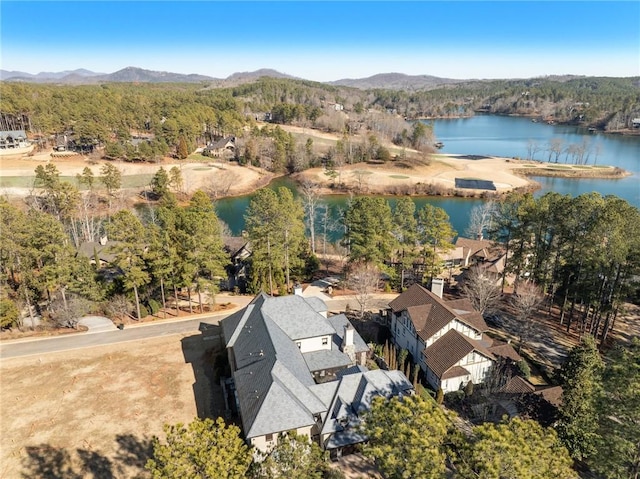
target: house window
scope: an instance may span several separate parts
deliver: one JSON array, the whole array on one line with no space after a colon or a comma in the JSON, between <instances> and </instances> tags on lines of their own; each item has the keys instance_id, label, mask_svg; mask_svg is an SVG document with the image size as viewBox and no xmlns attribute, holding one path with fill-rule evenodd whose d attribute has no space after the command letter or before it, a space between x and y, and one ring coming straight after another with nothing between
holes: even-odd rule
<instances>
[{"instance_id":1,"label":"house window","mask_svg":"<svg viewBox=\"0 0 640 479\"><path fill-rule=\"evenodd\" d=\"M327 337L323 337L322 340L322 345L327 345L328 343L328 339Z\"/></svg>"},{"instance_id":2,"label":"house window","mask_svg":"<svg viewBox=\"0 0 640 479\"><path fill-rule=\"evenodd\" d=\"M273 441L273 434L267 434L265 437L266 441L269 442Z\"/></svg>"},{"instance_id":3,"label":"house window","mask_svg":"<svg viewBox=\"0 0 640 479\"><path fill-rule=\"evenodd\" d=\"M296 342L297 347L300 349L301 349L301 342Z\"/></svg>"}]
</instances>

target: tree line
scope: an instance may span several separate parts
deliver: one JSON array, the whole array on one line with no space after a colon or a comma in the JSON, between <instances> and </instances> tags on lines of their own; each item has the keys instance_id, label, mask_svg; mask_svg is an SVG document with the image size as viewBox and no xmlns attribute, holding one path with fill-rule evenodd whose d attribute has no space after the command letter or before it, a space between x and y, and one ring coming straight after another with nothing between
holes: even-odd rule
<instances>
[{"instance_id":1,"label":"tree line","mask_svg":"<svg viewBox=\"0 0 640 479\"><path fill-rule=\"evenodd\" d=\"M623 311L625 300L637 294L637 276L640 269L640 212L626 201L615 196L603 196L598 193L583 194L576 197L550 192L536 199L530 194L509 196L499 203L484 205L492 210L485 225L491 237L503 245L507 254L506 271L515 275L517 281L535 283L546 296L549 314L554 303L560 310L560 325L566 325L567 331L577 322L580 333L587 333L605 341L617 318Z\"/></svg>"},{"instance_id":2,"label":"tree line","mask_svg":"<svg viewBox=\"0 0 640 479\"><path fill-rule=\"evenodd\" d=\"M565 81L547 78L524 80L467 82L429 90L413 92L375 89L367 91L293 79L261 78L252 83L230 88L218 88L205 84L113 84L70 86L12 83L1 83L0 110L5 117L27 118L33 135L38 136L42 145L50 141L50 136L69 133L77 147L90 150L97 146L104 147L104 156L132 161L151 161L168 154L180 155L181 148L189 152L219 137L230 135L245 137L244 130L267 117L272 122L317 128L350 136L392 141L402 146L421 149L432 146L432 137L406 121L424 117L468 116L479 110L502 114L536 115L556 121L582 123L613 130L631 127L631 120L640 116L640 97L636 78L578 78ZM578 147L567 153L575 160L580 154ZM145 140L132 144L132 134L141 136Z\"/></svg>"}]
</instances>

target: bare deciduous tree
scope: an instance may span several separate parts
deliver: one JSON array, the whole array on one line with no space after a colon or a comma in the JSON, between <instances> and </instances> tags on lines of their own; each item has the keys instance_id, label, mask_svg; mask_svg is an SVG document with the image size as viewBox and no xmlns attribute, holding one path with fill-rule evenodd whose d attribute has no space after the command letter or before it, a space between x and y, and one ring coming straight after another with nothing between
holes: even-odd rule
<instances>
[{"instance_id":1,"label":"bare deciduous tree","mask_svg":"<svg viewBox=\"0 0 640 479\"><path fill-rule=\"evenodd\" d=\"M496 280L480 268L476 266L468 270L465 280L462 286L463 293L471 302L476 310L480 312L483 316L490 314L494 311L501 297L501 289Z\"/></svg>"},{"instance_id":2,"label":"bare deciduous tree","mask_svg":"<svg viewBox=\"0 0 640 479\"><path fill-rule=\"evenodd\" d=\"M492 228L496 210L496 204L492 201L487 201L473 207L470 214L469 224L465 232L467 236L473 239L483 239L485 232L489 231Z\"/></svg>"},{"instance_id":3,"label":"bare deciduous tree","mask_svg":"<svg viewBox=\"0 0 640 479\"><path fill-rule=\"evenodd\" d=\"M70 328L76 328L81 317L88 313L91 307L90 302L84 298L76 296L72 296L66 300L57 298L51 303L50 307L52 319L54 319L60 326Z\"/></svg>"},{"instance_id":4,"label":"bare deciduous tree","mask_svg":"<svg viewBox=\"0 0 640 479\"><path fill-rule=\"evenodd\" d=\"M316 253L316 241L315 226L317 217L318 203L320 198L317 187L318 186L308 181L302 183L300 190L302 196L306 222L310 235L310 242L312 253Z\"/></svg>"},{"instance_id":5,"label":"bare deciduous tree","mask_svg":"<svg viewBox=\"0 0 640 479\"><path fill-rule=\"evenodd\" d=\"M235 176L229 171L220 171L211 177L205 187L205 191L212 200L222 197L227 196L229 191L235 180Z\"/></svg>"},{"instance_id":6,"label":"bare deciduous tree","mask_svg":"<svg viewBox=\"0 0 640 479\"><path fill-rule=\"evenodd\" d=\"M351 265L347 278L349 286L354 292L355 298L360 308L360 316L362 317L370 305L373 293L378 289L380 275L380 271L378 267L372 263L364 262L357 262Z\"/></svg>"},{"instance_id":7,"label":"bare deciduous tree","mask_svg":"<svg viewBox=\"0 0 640 479\"><path fill-rule=\"evenodd\" d=\"M113 319L121 320L129 317L133 307L132 303L123 295L115 295L110 299L105 308L105 312Z\"/></svg>"},{"instance_id":8,"label":"bare deciduous tree","mask_svg":"<svg viewBox=\"0 0 640 479\"><path fill-rule=\"evenodd\" d=\"M533 328L533 324L532 320L535 312L543 300L543 295L539 287L532 282L519 282L516 292L511 296L511 303L515 311L515 328L519 338L519 349L531 339Z\"/></svg>"}]
</instances>

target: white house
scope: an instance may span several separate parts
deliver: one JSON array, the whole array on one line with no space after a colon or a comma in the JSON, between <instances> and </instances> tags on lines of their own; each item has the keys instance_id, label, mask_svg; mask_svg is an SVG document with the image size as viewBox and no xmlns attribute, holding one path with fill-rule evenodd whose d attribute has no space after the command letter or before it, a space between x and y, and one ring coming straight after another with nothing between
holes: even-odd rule
<instances>
[{"instance_id":1,"label":"white house","mask_svg":"<svg viewBox=\"0 0 640 479\"><path fill-rule=\"evenodd\" d=\"M435 390L442 388L445 393L457 390L471 380L475 384L483 382L497 357L517 358L517 354L510 345L498 344L483 334L488 328L481 314L473 309L469 301L465 299L446 301L441 298L442 290L437 294L415 283L390 303L391 313L391 329L394 341L398 347L408 350L425 374L428 382ZM434 284L440 284L434 280Z\"/></svg>"}]
</instances>

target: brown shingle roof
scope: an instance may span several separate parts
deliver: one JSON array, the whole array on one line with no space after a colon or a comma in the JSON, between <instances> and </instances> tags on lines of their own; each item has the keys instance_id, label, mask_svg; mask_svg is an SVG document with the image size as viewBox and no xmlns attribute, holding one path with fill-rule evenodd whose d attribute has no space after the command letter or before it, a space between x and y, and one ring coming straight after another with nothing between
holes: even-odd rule
<instances>
[{"instance_id":1,"label":"brown shingle roof","mask_svg":"<svg viewBox=\"0 0 640 479\"><path fill-rule=\"evenodd\" d=\"M535 394L540 396L553 406L558 407L562 404L562 397L563 391L561 386L554 386L548 387L535 391Z\"/></svg>"},{"instance_id":2,"label":"brown shingle roof","mask_svg":"<svg viewBox=\"0 0 640 479\"><path fill-rule=\"evenodd\" d=\"M463 323L480 332L486 331L488 328L483 318L471 305L467 300L446 301L420 285L414 284L389 304L393 312L397 313L406 310L410 317L419 336L426 340L442 329L452 320L457 319ZM431 307L425 309L427 305Z\"/></svg>"},{"instance_id":3,"label":"brown shingle roof","mask_svg":"<svg viewBox=\"0 0 640 479\"><path fill-rule=\"evenodd\" d=\"M500 390L501 393L514 394L522 394L533 393L536 388L527 381L519 376L513 376Z\"/></svg>"},{"instance_id":4,"label":"brown shingle roof","mask_svg":"<svg viewBox=\"0 0 640 479\"><path fill-rule=\"evenodd\" d=\"M497 258L501 253L502 248L499 244L489 240L478 240L462 237L458 237L455 243L455 247L463 247L464 258L474 256L485 259Z\"/></svg>"},{"instance_id":5,"label":"brown shingle roof","mask_svg":"<svg viewBox=\"0 0 640 479\"><path fill-rule=\"evenodd\" d=\"M498 342L496 341L492 346L488 348L490 352L497 356L509 359L515 362L518 362L522 360L522 358L515 350L511 345L512 344Z\"/></svg>"},{"instance_id":6,"label":"brown shingle roof","mask_svg":"<svg viewBox=\"0 0 640 479\"><path fill-rule=\"evenodd\" d=\"M444 380L457 377L466 376L470 375L469 371L464 368L461 366L454 366L448 370L443 374L441 379Z\"/></svg>"},{"instance_id":7,"label":"brown shingle roof","mask_svg":"<svg viewBox=\"0 0 640 479\"><path fill-rule=\"evenodd\" d=\"M432 307L430 304L423 304L425 305L411 306L407 308L407 312L413 324L416 331L419 332L423 330L427 323L427 318L429 317Z\"/></svg>"},{"instance_id":8,"label":"brown shingle roof","mask_svg":"<svg viewBox=\"0 0 640 479\"><path fill-rule=\"evenodd\" d=\"M431 295L429 291L425 288L418 284L415 283L393 300L389 304L393 312L399 312L405 310L409 307L414 306L418 306L424 304L429 304Z\"/></svg>"},{"instance_id":9,"label":"brown shingle roof","mask_svg":"<svg viewBox=\"0 0 640 479\"><path fill-rule=\"evenodd\" d=\"M423 351L426 361L427 366L437 377L442 378L444 373L446 372L467 355L474 350L491 359L496 359L493 355L476 341L472 340L455 330L451 329L434 343Z\"/></svg>"}]
</instances>

